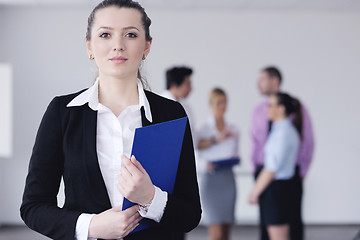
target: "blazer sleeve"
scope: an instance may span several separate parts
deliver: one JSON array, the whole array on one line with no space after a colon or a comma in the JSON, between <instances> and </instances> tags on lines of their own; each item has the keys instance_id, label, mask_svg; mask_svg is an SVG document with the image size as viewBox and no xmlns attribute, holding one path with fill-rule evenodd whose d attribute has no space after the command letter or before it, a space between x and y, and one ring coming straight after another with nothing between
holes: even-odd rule
<instances>
[{"instance_id":1,"label":"blazer sleeve","mask_svg":"<svg viewBox=\"0 0 360 240\"><path fill-rule=\"evenodd\" d=\"M64 167L64 155L62 149L62 133L60 107L60 99L56 96L49 105L43 117L39 128L37 134L30 161L21 208L20 207L21 216L27 226L36 231L53 239L74 239L75 233L76 222L81 212L74 211L57 207L57 196Z\"/></svg>"},{"instance_id":2,"label":"blazer sleeve","mask_svg":"<svg viewBox=\"0 0 360 240\"><path fill-rule=\"evenodd\" d=\"M173 194L168 194L168 199L163 216L160 223L164 227L172 231L179 232L188 232L195 228L198 225L201 218L201 209L198 185L196 172L194 151L190 125L188 120L186 127L179 163ZM178 104L184 117L186 114L180 104Z\"/></svg>"}]
</instances>

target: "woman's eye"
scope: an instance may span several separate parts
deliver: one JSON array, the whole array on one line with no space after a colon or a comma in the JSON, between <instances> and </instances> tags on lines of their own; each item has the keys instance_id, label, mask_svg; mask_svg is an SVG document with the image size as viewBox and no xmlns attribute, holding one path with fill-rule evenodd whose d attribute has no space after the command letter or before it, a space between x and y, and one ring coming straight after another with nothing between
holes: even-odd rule
<instances>
[{"instance_id":1,"label":"woman's eye","mask_svg":"<svg viewBox=\"0 0 360 240\"><path fill-rule=\"evenodd\" d=\"M103 33L99 36L102 38L106 38L110 36L110 34L108 33Z\"/></svg>"},{"instance_id":2,"label":"woman's eye","mask_svg":"<svg viewBox=\"0 0 360 240\"><path fill-rule=\"evenodd\" d=\"M136 38L138 36L136 34L132 33L128 33L127 32L126 37L132 38Z\"/></svg>"}]
</instances>

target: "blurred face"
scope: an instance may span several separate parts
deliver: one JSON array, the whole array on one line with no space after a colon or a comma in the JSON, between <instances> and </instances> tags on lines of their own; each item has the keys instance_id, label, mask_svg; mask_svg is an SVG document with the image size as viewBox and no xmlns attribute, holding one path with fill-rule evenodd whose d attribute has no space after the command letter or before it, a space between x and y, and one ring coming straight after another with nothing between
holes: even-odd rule
<instances>
[{"instance_id":1,"label":"blurred face","mask_svg":"<svg viewBox=\"0 0 360 240\"><path fill-rule=\"evenodd\" d=\"M121 8L111 6L97 11L95 17L91 33L91 40L86 42L89 54L92 54L99 69L99 76L109 76L117 78L122 78L137 77L137 72L143 56L148 54L151 46L151 41L146 41L145 36L145 31L141 19L141 13L135 9Z\"/></svg>"},{"instance_id":2,"label":"blurred face","mask_svg":"<svg viewBox=\"0 0 360 240\"><path fill-rule=\"evenodd\" d=\"M267 109L268 117L270 121L276 121L281 119L285 117L285 110L284 106L278 104L278 100L276 96L275 95L271 95L269 98L268 108Z\"/></svg>"},{"instance_id":3,"label":"blurred face","mask_svg":"<svg viewBox=\"0 0 360 240\"><path fill-rule=\"evenodd\" d=\"M191 76L186 76L184 82L179 86L177 90L178 90L178 95L180 99L182 98L186 98L190 93L192 89L191 82Z\"/></svg>"},{"instance_id":4,"label":"blurred face","mask_svg":"<svg viewBox=\"0 0 360 240\"><path fill-rule=\"evenodd\" d=\"M269 76L267 72L263 71L259 73L258 82L258 86L259 92L263 95L269 95L277 92L279 87L278 80Z\"/></svg>"},{"instance_id":5,"label":"blurred face","mask_svg":"<svg viewBox=\"0 0 360 240\"><path fill-rule=\"evenodd\" d=\"M227 103L227 101L226 96L222 95L219 95L217 96L211 100L211 106L213 113L215 117L223 117L226 111Z\"/></svg>"}]
</instances>

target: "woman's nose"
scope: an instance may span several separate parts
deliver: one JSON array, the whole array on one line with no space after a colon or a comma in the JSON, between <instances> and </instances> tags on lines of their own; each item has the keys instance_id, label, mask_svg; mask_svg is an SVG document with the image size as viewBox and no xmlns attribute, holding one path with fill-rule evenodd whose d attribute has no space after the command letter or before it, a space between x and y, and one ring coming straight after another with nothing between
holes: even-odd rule
<instances>
[{"instance_id":1,"label":"woman's nose","mask_svg":"<svg viewBox=\"0 0 360 240\"><path fill-rule=\"evenodd\" d=\"M124 41L121 37L114 39L114 45L113 49L114 51L118 51L120 52L125 50L125 46Z\"/></svg>"},{"instance_id":2,"label":"woman's nose","mask_svg":"<svg viewBox=\"0 0 360 240\"><path fill-rule=\"evenodd\" d=\"M112 50L117 51L123 51L123 48L121 47L114 47L114 49Z\"/></svg>"}]
</instances>

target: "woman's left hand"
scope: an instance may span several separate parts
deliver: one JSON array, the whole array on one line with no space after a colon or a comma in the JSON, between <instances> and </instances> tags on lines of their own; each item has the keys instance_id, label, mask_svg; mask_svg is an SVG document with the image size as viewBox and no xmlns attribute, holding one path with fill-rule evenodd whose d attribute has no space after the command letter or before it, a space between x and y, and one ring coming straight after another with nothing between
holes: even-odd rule
<instances>
[{"instance_id":1,"label":"woman's left hand","mask_svg":"<svg viewBox=\"0 0 360 240\"><path fill-rule=\"evenodd\" d=\"M208 162L207 165L207 170L208 172L212 172L216 169L216 165L214 163Z\"/></svg>"},{"instance_id":2,"label":"woman's left hand","mask_svg":"<svg viewBox=\"0 0 360 240\"><path fill-rule=\"evenodd\" d=\"M120 193L126 198L132 202L142 205L148 204L153 200L155 193L155 188L149 176L145 170L140 163L136 160L133 155L130 159L124 156L122 157L123 165L121 169L119 174L118 181L119 181L117 186Z\"/></svg>"},{"instance_id":3,"label":"woman's left hand","mask_svg":"<svg viewBox=\"0 0 360 240\"><path fill-rule=\"evenodd\" d=\"M252 204L258 204L259 200L259 198L258 194L257 194L254 192L253 191L250 195L249 199L249 203Z\"/></svg>"}]
</instances>

